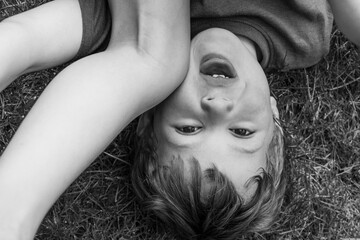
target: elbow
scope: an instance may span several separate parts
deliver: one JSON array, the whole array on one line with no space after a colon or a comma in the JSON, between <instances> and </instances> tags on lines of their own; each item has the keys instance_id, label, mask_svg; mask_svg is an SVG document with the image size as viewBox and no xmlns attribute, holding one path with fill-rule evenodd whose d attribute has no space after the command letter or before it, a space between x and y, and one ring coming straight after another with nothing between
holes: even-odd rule
<instances>
[{"instance_id":1,"label":"elbow","mask_svg":"<svg viewBox=\"0 0 360 240\"><path fill-rule=\"evenodd\" d=\"M137 47L138 51L140 51L141 55L146 56L146 58L158 65L161 69L166 71L167 76L173 75L180 76L184 76L187 72L189 64L190 48L190 39L189 32L184 30L185 31L179 31L182 33L166 34L162 34L161 37L144 34L142 36L138 42Z\"/></svg>"},{"instance_id":2,"label":"elbow","mask_svg":"<svg viewBox=\"0 0 360 240\"><path fill-rule=\"evenodd\" d=\"M189 65L190 49L190 43L184 43L183 45L179 44L175 46L171 45L159 47L155 52L153 48L149 51L143 48L138 48L138 50L142 56L144 56L150 64L147 64L153 66L154 71L158 71L165 76L167 76L168 81L179 81L184 79L187 73Z\"/></svg>"},{"instance_id":3,"label":"elbow","mask_svg":"<svg viewBox=\"0 0 360 240\"><path fill-rule=\"evenodd\" d=\"M188 71L189 65L189 57L190 53L188 48L181 50L181 52L176 52L167 57L166 62L167 62L165 67L167 72L170 68L173 74L182 80L184 79Z\"/></svg>"}]
</instances>

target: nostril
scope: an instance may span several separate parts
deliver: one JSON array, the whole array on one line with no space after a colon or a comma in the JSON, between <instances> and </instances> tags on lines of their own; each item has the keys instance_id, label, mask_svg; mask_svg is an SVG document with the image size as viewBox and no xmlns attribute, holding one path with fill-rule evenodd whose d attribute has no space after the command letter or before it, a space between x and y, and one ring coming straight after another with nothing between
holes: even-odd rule
<instances>
[{"instance_id":1,"label":"nostril","mask_svg":"<svg viewBox=\"0 0 360 240\"><path fill-rule=\"evenodd\" d=\"M206 97L205 100L207 101L211 101L215 99L215 97ZM232 101L228 98L223 98L225 97L221 98L223 100L227 102Z\"/></svg>"},{"instance_id":2,"label":"nostril","mask_svg":"<svg viewBox=\"0 0 360 240\"><path fill-rule=\"evenodd\" d=\"M224 113L224 111L229 112L233 109L234 105L233 101L230 99L226 97L222 97L206 96L207 97L203 97L201 101L201 106L204 110L213 112Z\"/></svg>"}]
</instances>

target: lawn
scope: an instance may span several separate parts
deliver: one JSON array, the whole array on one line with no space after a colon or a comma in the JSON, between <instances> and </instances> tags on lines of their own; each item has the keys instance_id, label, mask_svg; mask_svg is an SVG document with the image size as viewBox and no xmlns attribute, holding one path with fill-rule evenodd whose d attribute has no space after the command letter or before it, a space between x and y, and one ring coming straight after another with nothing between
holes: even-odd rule
<instances>
[{"instance_id":1,"label":"lawn","mask_svg":"<svg viewBox=\"0 0 360 240\"><path fill-rule=\"evenodd\" d=\"M286 138L286 153L288 165L288 188L280 219L268 233L247 236L239 239L325 239L360 238L360 51L345 39L340 32L335 30L332 37L330 54L314 67L286 72L275 72L268 75L273 95L276 97ZM89 168L74 182L55 204L44 220L35 239L172 239L171 232L141 211L132 191L129 174L135 121L120 134ZM64 66L30 74L21 77L0 94L0 149L4 150L17 128L47 84ZM47 1L35 0L0 0L0 17L5 17L30 8Z\"/></svg>"}]
</instances>

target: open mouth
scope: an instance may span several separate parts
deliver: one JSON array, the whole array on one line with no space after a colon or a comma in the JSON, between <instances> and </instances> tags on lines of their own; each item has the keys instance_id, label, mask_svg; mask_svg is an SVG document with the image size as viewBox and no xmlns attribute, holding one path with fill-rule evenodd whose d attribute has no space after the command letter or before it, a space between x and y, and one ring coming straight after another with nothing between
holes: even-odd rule
<instances>
[{"instance_id":1,"label":"open mouth","mask_svg":"<svg viewBox=\"0 0 360 240\"><path fill-rule=\"evenodd\" d=\"M220 55L211 54L209 55L204 56L200 64L200 73L220 80L225 79L235 78L237 75L235 70L232 64L225 58Z\"/></svg>"}]
</instances>

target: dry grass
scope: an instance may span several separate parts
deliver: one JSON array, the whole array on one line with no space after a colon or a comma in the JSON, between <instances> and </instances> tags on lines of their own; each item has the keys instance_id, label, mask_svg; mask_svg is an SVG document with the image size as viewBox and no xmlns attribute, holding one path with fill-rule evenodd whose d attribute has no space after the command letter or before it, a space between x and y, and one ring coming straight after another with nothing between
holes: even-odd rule
<instances>
[{"instance_id":1,"label":"dry grass","mask_svg":"<svg viewBox=\"0 0 360 240\"><path fill-rule=\"evenodd\" d=\"M360 58L359 51L350 43L345 40L339 31L334 31L332 38L331 53L317 65L309 69L294 71L283 74L275 74L270 77L273 94L279 98L279 105L286 132L288 146L287 153L289 164L289 179L288 194L276 238L293 239L337 239L349 237L360 237L360 125L359 121L360 107Z\"/></svg>"},{"instance_id":2,"label":"dry grass","mask_svg":"<svg viewBox=\"0 0 360 240\"><path fill-rule=\"evenodd\" d=\"M360 68L360 54L354 46L345 40L339 32L335 31L332 38L331 53L317 65L311 68L281 73L268 74L273 94L277 98L286 134L289 182L285 204L279 221L268 234L243 237L257 239L335 239L360 237ZM169 233L140 210L134 198L129 177L130 168L129 163L133 137L134 123L118 136L102 155L78 178L56 203L42 223L36 238L37 239L172 239ZM0 94L0 149L4 148L24 117L47 84L62 67L22 76ZM0 17L5 17L46 1L34 0L0 0Z\"/></svg>"}]
</instances>

